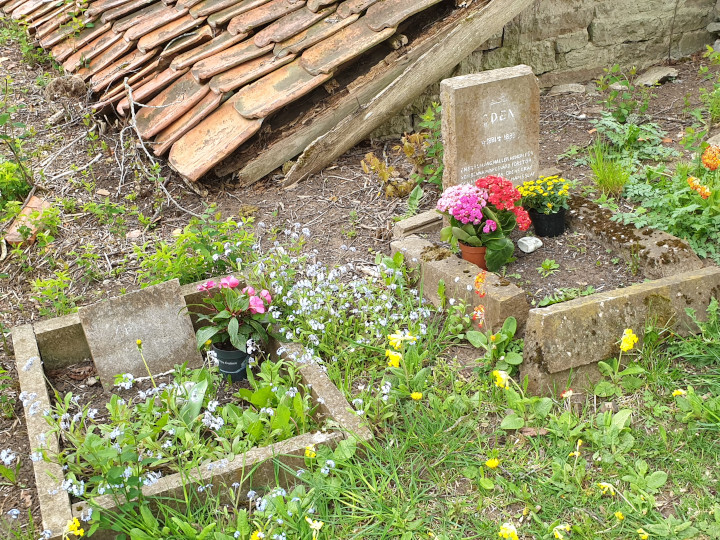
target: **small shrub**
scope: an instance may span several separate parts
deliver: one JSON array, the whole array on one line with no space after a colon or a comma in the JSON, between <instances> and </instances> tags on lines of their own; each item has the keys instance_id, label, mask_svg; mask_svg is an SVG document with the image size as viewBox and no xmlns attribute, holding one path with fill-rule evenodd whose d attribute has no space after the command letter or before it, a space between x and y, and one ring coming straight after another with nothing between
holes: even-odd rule
<instances>
[{"instance_id":1,"label":"small shrub","mask_svg":"<svg viewBox=\"0 0 720 540\"><path fill-rule=\"evenodd\" d=\"M12 162L6 161L0 163L0 211L3 211L9 201L20 201L24 199L30 191L31 187L27 182L21 170L22 165Z\"/></svg>"}]
</instances>

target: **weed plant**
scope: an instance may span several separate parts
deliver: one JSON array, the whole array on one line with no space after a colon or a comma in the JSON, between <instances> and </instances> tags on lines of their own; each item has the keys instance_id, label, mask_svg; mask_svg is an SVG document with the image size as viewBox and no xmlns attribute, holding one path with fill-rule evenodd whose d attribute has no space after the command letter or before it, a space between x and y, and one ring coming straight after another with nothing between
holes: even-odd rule
<instances>
[{"instance_id":1,"label":"weed plant","mask_svg":"<svg viewBox=\"0 0 720 540\"><path fill-rule=\"evenodd\" d=\"M588 151L589 159L589 164L594 174L594 181L604 194L610 194L616 196L621 194L625 185L627 184L630 178L630 168L616 156L613 155L609 146L598 138Z\"/></svg>"}]
</instances>

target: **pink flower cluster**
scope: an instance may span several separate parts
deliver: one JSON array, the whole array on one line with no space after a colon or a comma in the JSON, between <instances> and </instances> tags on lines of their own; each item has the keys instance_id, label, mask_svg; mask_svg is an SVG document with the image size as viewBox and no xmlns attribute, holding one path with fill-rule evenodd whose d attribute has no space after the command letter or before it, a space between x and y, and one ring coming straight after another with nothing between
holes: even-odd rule
<instances>
[{"instance_id":1,"label":"pink flower cluster","mask_svg":"<svg viewBox=\"0 0 720 540\"><path fill-rule=\"evenodd\" d=\"M483 221L484 217L482 210L487 204L488 200L488 191L472 185L463 184L450 187L444 191L437 204L437 210L448 214L463 224L469 224L478 225Z\"/></svg>"},{"instance_id":2,"label":"pink flower cluster","mask_svg":"<svg viewBox=\"0 0 720 540\"><path fill-rule=\"evenodd\" d=\"M269 305L273 301L269 291L264 289L257 293L253 287L249 286L242 289L241 292L249 296L249 311L253 314L257 313L262 314L266 312L266 306L265 301ZM233 276L228 276L220 279L219 288L224 288L233 289L239 286L239 280ZM219 285L211 280L197 286L197 291L209 291L215 288Z\"/></svg>"}]
</instances>

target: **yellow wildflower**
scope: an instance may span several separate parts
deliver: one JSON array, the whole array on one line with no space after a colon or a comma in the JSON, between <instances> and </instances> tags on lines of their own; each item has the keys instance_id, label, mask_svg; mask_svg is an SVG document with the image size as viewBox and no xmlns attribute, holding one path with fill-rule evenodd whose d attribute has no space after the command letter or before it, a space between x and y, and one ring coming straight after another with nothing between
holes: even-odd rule
<instances>
[{"instance_id":1,"label":"yellow wildflower","mask_svg":"<svg viewBox=\"0 0 720 540\"><path fill-rule=\"evenodd\" d=\"M509 387L509 383L510 377L506 371L499 370L495 370L491 373L495 378L495 385L501 388L508 389Z\"/></svg>"},{"instance_id":2,"label":"yellow wildflower","mask_svg":"<svg viewBox=\"0 0 720 540\"><path fill-rule=\"evenodd\" d=\"M553 529L553 533L555 538L561 540L565 538L563 531L567 533L571 532L570 531L570 526L567 524L560 524Z\"/></svg>"},{"instance_id":3,"label":"yellow wildflower","mask_svg":"<svg viewBox=\"0 0 720 540\"><path fill-rule=\"evenodd\" d=\"M680 389L677 389L673 391L672 396L675 397L680 396L684 396L688 393L684 390Z\"/></svg>"},{"instance_id":4,"label":"yellow wildflower","mask_svg":"<svg viewBox=\"0 0 720 540\"><path fill-rule=\"evenodd\" d=\"M614 514L618 521L621 521L625 519L625 518L624 514L620 511L616 511Z\"/></svg>"},{"instance_id":5,"label":"yellow wildflower","mask_svg":"<svg viewBox=\"0 0 720 540\"><path fill-rule=\"evenodd\" d=\"M263 532L259 530L255 530L251 536L251 540L260 540L264 538L265 536Z\"/></svg>"},{"instance_id":6,"label":"yellow wildflower","mask_svg":"<svg viewBox=\"0 0 720 540\"><path fill-rule=\"evenodd\" d=\"M402 359L402 355L398 352L387 349L385 355L388 359L388 366L391 367L398 368Z\"/></svg>"},{"instance_id":7,"label":"yellow wildflower","mask_svg":"<svg viewBox=\"0 0 720 540\"><path fill-rule=\"evenodd\" d=\"M517 530L513 524L508 522L509 523L503 523L498 534L498 537L511 540L518 540Z\"/></svg>"},{"instance_id":8,"label":"yellow wildflower","mask_svg":"<svg viewBox=\"0 0 720 540\"><path fill-rule=\"evenodd\" d=\"M305 457L310 458L315 458L317 454L316 455L316 450L314 445L310 445L305 448Z\"/></svg>"},{"instance_id":9,"label":"yellow wildflower","mask_svg":"<svg viewBox=\"0 0 720 540\"><path fill-rule=\"evenodd\" d=\"M635 345L638 341L638 336L629 328L624 330L621 340L620 348L623 352L627 352L631 350Z\"/></svg>"},{"instance_id":10,"label":"yellow wildflower","mask_svg":"<svg viewBox=\"0 0 720 540\"><path fill-rule=\"evenodd\" d=\"M639 536L640 540L648 540L649 536L649 535L644 529L640 528L636 530Z\"/></svg>"},{"instance_id":11,"label":"yellow wildflower","mask_svg":"<svg viewBox=\"0 0 720 540\"><path fill-rule=\"evenodd\" d=\"M485 464L488 468L493 469L497 468L498 467L500 463L499 459L495 458L491 458L486 461Z\"/></svg>"},{"instance_id":12,"label":"yellow wildflower","mask_svg":"<svg viewBox=\"0 0 720 540\"><path fill-rule=\"evenodd\" d=\"M318 533L323 526L324 522L317 520L313 520L307 516L305 516L305 519L309 525L313 533L312 540L317 540Z\"/></svg>"},{"instance_id":13,"label":"yellow wildflower","mask_svg":"<svg viewBox=\"0 0 720 540\"><path fill-rule=\"evenodd\" d=\"M142 341L141 339L137 339L136 342L137 347L140 348L142 347Z\"/></svg>"},{"instance_id":14,"label":"yellow wildflower","mask_svg":"<svg viewBox=\"0 0 720 540\"><path fill-rule=\"evenodd\" d=\"M413 400L417 401L422 399L423 395L421 392L412 392L410 395L410 396Z\"/></svg>"},{"instance_id":15,"label":"yellow wildflower","mask_svg":"<svg viewBox=\"0 0 720 540\"><path fill-rule=\"evenodd\" d=\"M69 534L73 534L77 538L83 537L85 533L84 529L81 528L79 520L77 518L73 518L73 519L69 521L66 527L66 531L63 535L63 539L67 539Z\"/></svg>"},{"instance_id":16,"label":"yellow wildflower","mask_svg":"<svg viewBox=\"0 0 720 540\"><path fill-rule=\"evenodd\" d=\"M600 482L596 485L601 489L603 495L608 494L612 496L616 495L615 494L615 489L613 485L609 483L604 482Z\"/></svg>"},{"instance_id":17,"label":"yellow wildflower","mask_svg":"<svg viewBox=\"0 0 720 540\"><path fill-rule=\"evenodd\" d=\"M388 339L391 347L399 351L402 346L403 342L407 341L408 343L413 344L416 342L417 338L408 332L395 332L397 333L388 335Z\"/></svg>"}]
</instances>

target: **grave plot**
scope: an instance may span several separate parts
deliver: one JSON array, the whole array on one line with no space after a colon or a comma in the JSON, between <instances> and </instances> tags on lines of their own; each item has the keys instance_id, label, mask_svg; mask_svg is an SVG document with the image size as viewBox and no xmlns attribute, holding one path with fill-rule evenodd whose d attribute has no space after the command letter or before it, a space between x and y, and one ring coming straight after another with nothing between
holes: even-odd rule
<instances>
[{"instance_id":1,"label":"grave plot","mask_svg":"<svg viewBox=\"0 0 720 540\"><path fill-rule=\"evenodd\" d=\"M372 435L349 410L349 403L318 367L302 359L307 356L298 344L280 348L278 343L269 344L273 353L262 365L255 379L227 387L206 368L190 369L202 365L190 317L177 308L197 301L198 293L195 284L180 288L176 280L83 309L80 313L45 322L34 329L30 324L15 328L12 335L31 444L35 445L34 469L44 528L53 532L51 539L60 539L70 520L88 515L87 497L93 496L95 505L110 511L117 509L123 496L133 497L134 490L141 489L145 496L181 497L184 491L214 484L235 485L236 490L262 489L266 485L290 487L295 477L282 467L302 468L308 448L324 445L333 447L346 438L368 440ZM51 396L45 376L60 383L65 392ZM151 415L145 421L144 434L133 431L144 415ZM61 438L49 425L65 423ZM109 532L97 531L93 537L113 538ZM172 368L178 362L187 362L187 368ZM58 418L45 420L46 410ZM111 487L125 486L111 496ZM100 392L97 378L107 390ZM84 361L90 351L93 362ZM327 421L335 426L325 431Z\"/></svg>"}]
</instances>

